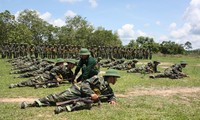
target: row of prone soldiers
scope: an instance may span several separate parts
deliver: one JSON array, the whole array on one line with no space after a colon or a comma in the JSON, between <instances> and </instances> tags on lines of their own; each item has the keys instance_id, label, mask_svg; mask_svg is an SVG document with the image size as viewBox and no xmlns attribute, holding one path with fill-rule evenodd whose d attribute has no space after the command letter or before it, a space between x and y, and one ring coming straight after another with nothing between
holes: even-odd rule
<instances>
[{"instance_id":1,"label":"row of prone soldiers","mask_svg":"<svg viewBox=\"0 0 200 120\"><path fill-rule=\"evenodd\" d=\"M74 45L54 44L40 44L36 45L32 44L30 45L26 43L4 43L0 45L0 50L2 57L3 58L7 58L11 59L12 58L16 58L20 56L25 56L29 55L30 56L35 55L36 58L40 57L41 58L47 58L51 59L60 58L78 58L78 54L80 50L81 46L79 45ZM130 59L135 59L133 58L140 59L152 59L152 52L151 48L131 48L112 46L97 46L93 45L95 46L88 46L88 48L92 56L96 58L98 57L102 57L104 59L108 59L112 57L116 58L117 59L123 58Z\"/></svg>"},{"instance_id":2,"label":"row of prone soldiers","mask_svg":"<svg viewBox=\"0 0 200 120\"><path fill-rule=\"evenodd\" d=\"M120 70L127 70L127 73L137 73L148 74L155 73L159 73L161 74L153 75L148 76L151 78L166 78L177 79L189 76L182 72L182 68L185 68L187 64L185 61L181 61L179 64L175 64L171 66L170 67L165 69L163 73L161 73L159 72L157 68L160 63L159 61L155 61L149 62L145 65L139 66L141 67L136 67L137 62L138 64L138 59L134 59L130 61L125 61L125 59L116 60L114 59L110 59L102 61L101 60L100 64L102 67L115 69Z\"/></svg>"},{"instance_id":3,"label":"row of prone soldiers","mask_svg":"<svg viewBox=\"0 0 200 120\"><path fill-rule=\"evenodd\" d=\"M85 61L90 61L89 67L94 64L95 61L93 61L88 50L84 48L80 50L80 54L81 58L74 73L71 71L78 62L74 59L69 59L66 61L63 59L58 59L54 64L54 61L47 59L40 60L40 59L33 57L32 58L26 57L21 57L9 60L8 60L13 66L11 74L15 74L22 73L16 78L28 77L32 76L33 77L25 81L20 82L16 84L10 84L9 88L22 87L28 86L37 88L42 87L46 88L47 87L57 87L61 83L66 81L73 84L62 92L54 94L50 94L44 97L40 98L36 100L31 103L23 102L21 104L21 109L24 109L28 107L56 106L57 106L54 111L56 115L64 111L70 112L72 111L84 109L91 109L92 105L96 103L100 104L102 102L107 102L112 105L116 104L116 98L112 89L109 84L115 84L117 80L120 76L116 70L112 69L107 70L103 77L99 77L95 75L91 77L77 83L73 81L74 79L74 75L76 75L77 69ZM85 65L83 69L87 69ZM40 66L38 67L31 67L33 66Z\"/></svg>"},{"instance_id":4,"label":"row of prone soldiers","mask_svg":"<svg viewBox=\"0 0 200 120\"><path fill-rule=\"evenodd\" d=\"M16 78L31 78L29 79L16 84L10 84L9 88L22 87L23 87L27 86L36 88L43 87L43 88L50 87L57 87L60 85L58 84L67 83L65 82L70 83L73 76L73 74L72 70L77 63L77 60L73 59L70 59L66 61L65 60L60 58L56 60L56 62L52 61L54 60L46 59L41 59L43 60L34 57L28 58L30 57L19 57L8 61L12 64L13 68L11 70L10 74L18 74L20 75L13 77Z\"/></svg>"}]
</instances>

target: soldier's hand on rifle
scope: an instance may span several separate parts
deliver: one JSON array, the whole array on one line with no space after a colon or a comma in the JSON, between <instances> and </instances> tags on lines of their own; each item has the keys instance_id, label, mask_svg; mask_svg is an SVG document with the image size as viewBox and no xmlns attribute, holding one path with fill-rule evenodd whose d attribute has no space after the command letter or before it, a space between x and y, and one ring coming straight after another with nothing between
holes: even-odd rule
<instances>
[{"instance_id":1,"label":"soldier's hand on rifle","mask_svg":"<svg viewBox=\"0 0 200 120\"><path fill-rule=\"evenodd\" d=\"M58 82L62 82L64 80L58 77L56 79Z\"/></svg>"},{"instance_id":2,"label":"soldier's hand on rifle","mask_svg":"<svg viewBox=\"0 0 200 120\"><path fill-rule=\"evenodd\" d=\"M92 101L96 102L100 99L99 98L97 94L91 94L91 100L94 100Z\"/></svg>"},{"instance_id":3,"label":"soldier's hand on rifle","mask_svg":"<svg viewBox=\"0 0 200 120\"><path fill-rule=\"evenodd\" d=\"M109 104L116 105L116 101L110 101Z\"/></svg>"}]
</instances>

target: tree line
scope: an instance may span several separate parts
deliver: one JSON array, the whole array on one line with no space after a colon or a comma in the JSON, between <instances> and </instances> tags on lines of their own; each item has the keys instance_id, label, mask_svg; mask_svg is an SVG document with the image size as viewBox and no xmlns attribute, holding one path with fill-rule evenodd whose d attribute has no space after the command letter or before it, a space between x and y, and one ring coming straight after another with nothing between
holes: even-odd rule
<instances>
[{"instance_id":1,"label":"tree line","mask_svg":"<svg viewBox=\"0 0 200 120\"><path fill-rule=\"evenodd\" d=\"M7 10L0 13L0 39L1 43L22 43L35 44L35 45L43 43L50 44L57 44L80 45L84 47L95 45L98 46L115 46L119 47L142 48L146 48L151 49L153 53L160 52L164 54L183 54L187 50L191 49L193 47L189 41L184 44L180 44L170 41L164 41L161 43L156 43L153 38L146 37L142 36L139 37L135 40L131 40L127 46L123 46L117 31L107 30L101 26L96 28L91 24L85 18L78 15L74 17L66 17L65 23L67 24L61 27L55 26L40 18L38 13L34 10L25 9L21 12L17 18L13 15Z\"/></svg>"}]
</instances>

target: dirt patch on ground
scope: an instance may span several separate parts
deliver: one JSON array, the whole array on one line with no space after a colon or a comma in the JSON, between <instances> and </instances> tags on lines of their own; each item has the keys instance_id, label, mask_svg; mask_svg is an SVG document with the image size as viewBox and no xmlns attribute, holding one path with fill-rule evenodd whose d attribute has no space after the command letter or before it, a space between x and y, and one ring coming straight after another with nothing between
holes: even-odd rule
<instances>
[{"instance_id":1,"label":"dirt patch on ground","mask_svg":"<svg viewBox=\"0 0 200 120\"><path fill-rule=\"evenodd\" d=\"M200 87L194 87L190 88L184 87L178 87L176 88L161 88L163 89L159 88L135 88L124 94L116 94L116 97L124 98L136 96L142 96L146 95L155 96L170 96L178 94L183 95L189 95L193 94L200 93ZM37 98L0 98L0 103L4 102L9 103L20 103L24 101L30 102L34 102L32 101L39 99Z\"/></svg>"},{"instance_id":2,"label":"dirt patch on ground","mask_svg":"<svg viewBox=\"0 0 200 120\"><path fill-rule=\"evenodd\" d=\"M0 98L0 102L5 102L9 103L16 102L20 102L18 103L25 101L30 102L34 102L32 101L39 99L37 98Z\"/></svg>"},{"instance_id":3,"label":"dirt patch on ground","mask_svg":"<svg viewBox=\"0 0 200 120\"><path fill-rule=\"evenodd\" d=\"M199 67L200 67L200 64L195 65Z\"/></svg>"},{"instance_id":4,"label":"dirt patch on ground","mask_svg":"<svg viewBox=\"0 0 200 120\"><path fill-rule=\"evenodd\" d=\"M148 88L134 89L129 92L128 92L125 94L117 94L116 96L120 97L124 97L127 98L125 97L135 96L139 96L148 95L152 96L156 95L163 96L170 96L178 94L186 95L187 94L200 93L200 87L187 88L185 87L180 87L176 88L164 88L162 89Z\"/></svg>"}]
</instances>

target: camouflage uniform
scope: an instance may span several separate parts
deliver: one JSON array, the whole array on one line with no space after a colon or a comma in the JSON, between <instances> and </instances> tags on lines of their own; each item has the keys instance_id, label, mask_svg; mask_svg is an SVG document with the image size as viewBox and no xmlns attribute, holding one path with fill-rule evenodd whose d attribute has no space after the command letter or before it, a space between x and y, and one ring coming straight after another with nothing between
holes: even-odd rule
<instances>
[{"instance_id":1,"label":"camouflage uniform","mask_svg":"<svg viewBox=\"0 0 200 120\"><path fill-rule=\"evenodd\" d=\"M49 62L48 60L46 64L44 63L43 62L44 66L35 71L29 72L21 75L15 78L24 78L33 77L43 73L46 71L50 71L54 66L55 65L51 63L55 63L54 62L49 60Z\"/></svg>"},{"instance_id":2,"label":"camouflage uniform","mask_svg":"<svg viewBox=\"0 0 200 120\"><path fill-rule=\"evenodd\" d=\"M142 72L147 73L153 73L153 63L152 62L148 62L150 63L146 63L148 64L140 67L134 68L133 68L127 71L127 73L144 73Z\"/></svg>"},{"instance_id":3,"label":"camouflage uniform","mask_svg":"<svg viewBox=\"0 0 200 120\"><path fill-rule=\"evenodd\" d=\"M181 64L174 64L176 65L172 65L171 67L164 70L164 73L159 74L155 76L152 75L148 77L152 78L164 78L177 79L185 77L187 77L187 75L183 73L182 72L182 68L183 68Z\"/></svg>"},{"instance_id":4,"label":"camouflage uniform","mask_svg":"<svg viewBox=\"0 0 200 120\"><path fill-rule=\"evenodd\" d=\"M55 86L59 85L57 83L61 81L57 81L57 77L58 77L63 80L64 78L62 77L66 77L65 75L69 73L66 73L66 69L67 70L64 65L60 65L58 63L64 63L62 62L58 62L55 64L57 64L60 66L55 66L54 68L49 71L45 71L45 73L39 75L26 81L23 81L17 84L12 84L9 86L10 88L19 87L24 87L26 86L35 87L36 85L46 85L46 83L56 83L52 85L53 84L48 84L50 85L46 87L52 87L50 86L57 85ZM39 87L41 86L37 86Z\"/></svg>"},{"instance_id":5,"label":"camouflage uniform","mask_svg":"<svg viewBox=\"0 0 200 120\"><path fill-rule=\"evenodd\" d=\"M92 95L90 94L95 94L95 91L99 91L97 92L101 95L106 95L110 94L112 95L103 100L108 102L111 101L116 101L116 98L114 94L112 89L107 81L107 78L105 77L97 78L99 77L93 76L92 78L88 79L83 82L75 84L74 84L66 90L60 93L55 94L51 94L45 97L41 98L37 100L33 103L29 104L23 102L21 105L21 108L29 107L33 107L38 106L36 107L45 106L55 106L56 104L56 102L61 102L70 100L75 99L77 99L89 97ZM92 107L91 103L89 103L82 101L81 101L74 103L70 103L62 107L58 107L60 108L59 112L66 111L70 112L71 111L83 109L89 109Z\"/></svg>"}]
</instances>

